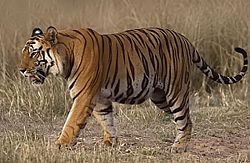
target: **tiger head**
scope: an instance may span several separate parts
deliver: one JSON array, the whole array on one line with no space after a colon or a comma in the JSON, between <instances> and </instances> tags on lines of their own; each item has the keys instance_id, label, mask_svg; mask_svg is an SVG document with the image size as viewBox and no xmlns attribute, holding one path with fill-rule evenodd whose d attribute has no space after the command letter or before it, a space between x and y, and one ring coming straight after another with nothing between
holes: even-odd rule
<instances>
[{"instance_id":1,"label":"tiger head","mask_svg":"<svg viewBox=\"0 0 250 163\"><path fill-rule=\"evenodd\" d=\"M57 51L55 48L55 46L57 42L57 30L53 27L49 27L46 31L46 33L42 33L44 32L39 28L36 28L33 30L31 38L27 41L22 51L21 57L20 58L20 62L19 69L22 75L30 80L32 84L36 85L43 84L46 77L51 73L57 75L59 72L59 68L55 63L57 58L56 55Z\"/></svg>"}]
</instances>

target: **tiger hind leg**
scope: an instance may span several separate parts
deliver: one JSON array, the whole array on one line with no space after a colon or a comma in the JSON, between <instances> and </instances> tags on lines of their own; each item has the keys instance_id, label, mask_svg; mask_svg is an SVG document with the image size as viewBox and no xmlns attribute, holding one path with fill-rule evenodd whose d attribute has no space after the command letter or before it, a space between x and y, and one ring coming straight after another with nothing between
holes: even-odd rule
<instances>
[{"instance_id":1,"label":"tiger hind leg","mask_svg":"<svg viewBox=\"0 0 250 163\"><path fill-rule=\"evenodd\" d=\"M177 132L175 140L172 146L171 151L172 153L176 153L185 152L187 149L188 142L189 142L191 138L192 126L192 122L190 118L188 102L189 102L188 95L186 97L185 95L182 97L178 97L178 98L174 105L170 107L170 109L173 115L176 126ZM185 93L188 94L188 92Z\"/></svg>"},{"instance_id":2,"label":"tiger hind leg","mask_svg":"<svg viewBox=\"0 0 250 163\"><path fill-rule=\"evenodd\" d=\"M156 89L152 94L150 98L153 103L159 108L167 113L169 113L173 114L174 120L176 124L177 132L177 134L174 142L171 148L171 152L173 153L184 152L186 151L187 145L191 138L192 124L191 120L189 116L188 99L185 95L178 97L177 98L177 99L173 105L170 105L167 101L167 99L164 91L160 89Z\"/></svg>"},{"instance_id":3,"label":"tiger hind leg","mask_svg":"<svg viewBox=\"0 0 250 163\"><path fill-rule=\"evenodd\" d=\"M109 145L107 146L112 146L116 145L117 141L116 131L113 120L113 109L112 104L110 101L106 100L102 100L101 102L97 103L96 107L94 109L93 114L97 121L101 126L103 130L103 140L104 144Z\"/></svg>"},{"instance_id":4,"label":"tiger hind leg","mask_svg":"<svg viewBox=\"0 0 250 163\"><path fill-rule=\"evenodd\" d=\"M150 98L153 103L160 109L167 113L171 113L171 112L168 102L167 103L166 96L164 90L156 88L153 92Z\"/></svg>"}]
</instances>

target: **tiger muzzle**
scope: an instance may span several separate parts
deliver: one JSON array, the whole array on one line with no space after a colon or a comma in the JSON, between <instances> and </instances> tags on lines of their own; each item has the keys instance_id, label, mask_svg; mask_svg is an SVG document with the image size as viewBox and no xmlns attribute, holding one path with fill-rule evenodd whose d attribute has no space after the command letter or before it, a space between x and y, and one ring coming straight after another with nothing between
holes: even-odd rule
<instances>
[{"instance_id":1,"label":"tiger muzzle","mask_svg":"<svg viewBox=\"0 0 250 163\"><path fill-rule=\"evenodd\" d=\"M26 78L28 78L31 82L32 84L36 85L43 84L46 77L46 75L42 70L30 71L26 70L28 69L20 69L20 73Z\"/></svg>"}]
</instances>

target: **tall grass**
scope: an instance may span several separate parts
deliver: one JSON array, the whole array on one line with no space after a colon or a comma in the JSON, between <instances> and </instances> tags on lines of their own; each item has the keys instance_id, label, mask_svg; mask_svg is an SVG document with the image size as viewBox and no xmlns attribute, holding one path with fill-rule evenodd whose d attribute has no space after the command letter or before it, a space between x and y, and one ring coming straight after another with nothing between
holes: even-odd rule
<instances>
[{"instance_id":1,"label":"tall grass","mask_svg":"<svg viewBox=\"0 0 250 163\"><path fill-rule=\"evenodd\" d=\"M250 20L250 0L215 0L211 1L203 0L160 0L156 1L148 0L123 0L119 1L113 0L49 0L37 1L25 0L21 1L15 0L2 0L0 4L1 8L0 13L0 84L0 141L4 154L0 154L0 157L4 157L8 162L9 156L13 156L13 161L47 161L37 156L44 151L47 156L51 152L53 157L52 161L58 159L59 153L53 151L48 136L39 135L39 133L52 134L53 139L62 126L64 118L68 113L72 100L69 98L65 81L61 78L49 77L43 86L36 88L20 76L17 67L21 50L26 40L30 37L33 27L40 27L45 30L48 26L53 25L59 29L70 28L92 28L101 33L112 33L135 28L156 26L163 28L171 28L185 35L195 46L208 63L218 71L226 75L233 75L240 71L241 64L241 58L232 50L238 46L248 50L250 46ZM242 126L249 130L248 125L239 121L240 116L249 116L249 111L246 111L249 106L249 78L248 74L240 84L229 86L222 86L208 80L194 67L191 102L193 107L194 120L204 126L210 122L203 122L204 118L209 120L220 121L221 112L198 109L198 107L208 106L225 107L234 110L227 115L237 117L233 120ZM136 126L147 133L147 127L153 127L152 122L160 131L154 131L164 142L166 137L174 138L174 125L168 126L169 118L156 109L145 110L142 108L155 107L148 103L142 106L134 106L130 109L125 110L123 106L116 106L119 124L130 124L131 134L135 134ZM133 157L128 161L140 162L148 157L147 153L153 150L141 149L133 149L135 153L127 153L123 151L102 151L100 157L106 158L104 162L117 161L123 162L116 158L110 159L108 155L125 158L131 156ZM100 158L95 154L104 148L98 148L91 151L79 151L85 153L87 158L83 161L99 162ZM249 160L249 155L244 157L238 156L233 156L234 160ZM194 158L184 157L177 157L174 161L187 161ZM155 154L150 154L151 160L156 160L152 157L160 156L157 149ZM25 138L27 127L31 128L31 133ZM125 125L120 125L122 129L129 130ZM36 151L38 145L44 147ZM158 124L165 125L165 130ZM241 127L236 125L236 130ZM245 122L250 121L244 118ZM223 126L223 123L216 126ZM66 159L67 155L63 155Z\"/></svg>"},{"instance_id":2,"label":"tall grass","mask_svg":"<svg viewBox=\"0 0 250 163\"><path fill-rule=\"evenodd\" d=\"M211 66L223 74L228 75L232 75L238 72L241 65L241 58L233 51L234 47L238 46L249 49L249 23L248 18L250 14L248 7L250 3L246 0L237 1L231 0L220 0L211 2L195 0L188 1L182 0L161 0L154 4L151 0L137 1L123 0L118 2L113 0L77 1L69 2L65 0L59 1L55 0L51 1L46 0L42 2L36 1L9 1L3 0L2 3L1 15L0 48L1 73L0 77L2 81L0 89L0 94L4 108L13 108L13 110L19 110L23 108L33 110L34 106L38 107L46 112L44 108L58 108L60 113L62 109L58 105L58 98L67 100L59 105L61 106L69 102L65 93L66 89L61 79L50 78L44 87L36 89L29 85L27 81L20 77L17 69L18 59L22 48L25 42L30 35L33 28L39 26L45 30L47 26L53 25L60 29L65 28L71 28L90 27L102 33L108 33L121 31L127 29L154 26L173 29L185 35L197 48L201 54ZM236 102L247 106L248 98L248 76L239 84L231 86L219 86L219 85L207 80L197 69L194 69L193 82L193 89L199 97L206 97L201 104L212 105L223 105L219 102L213 102L212 98L220 98L226 106ZM29 92L34 92L30 95L29 96Z\"/></svg>"}]
</instances>

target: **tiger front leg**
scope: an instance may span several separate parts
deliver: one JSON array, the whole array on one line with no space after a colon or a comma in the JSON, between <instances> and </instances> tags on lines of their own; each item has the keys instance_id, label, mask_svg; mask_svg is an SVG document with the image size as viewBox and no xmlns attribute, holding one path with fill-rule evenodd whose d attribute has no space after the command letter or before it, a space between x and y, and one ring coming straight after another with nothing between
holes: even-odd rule
<instances>
[{"instance_id":1,"label":"tiger front leg","mask_svg":"<svg viewBox=\"0 0 250 163\"><path fill-rule=\"evenodd\" d=\"M116 131L113 120L113 109L112 104L110 101L103 99L101 100L99 100L99 101L94 109L93 114L97 121L101 126L103 130L103 143L106 145L110 146L114 146L117 144L117 140Z\"/></svg>"},{"instance_id":2,"label":"tiger front leg","mask_svg":"<svg viewBox=\"0 0 250 163\"><path fill-rule=\"evenodd\" d=\"M79 134L80 129L83 129L86 125L86 121L87 119L92 113L94 106L91 102L83 99L83 100L76 99L73 104L68 116L61 133L55 144L59 146L59 148L62 146L69 146L73 144L74 144L73 141Z\"/></svg>"}]
</instances>

